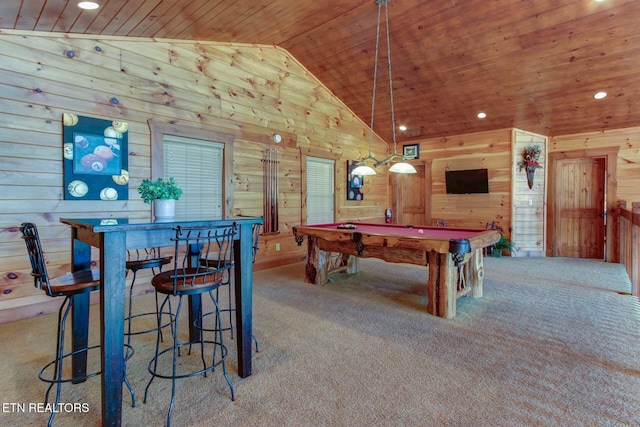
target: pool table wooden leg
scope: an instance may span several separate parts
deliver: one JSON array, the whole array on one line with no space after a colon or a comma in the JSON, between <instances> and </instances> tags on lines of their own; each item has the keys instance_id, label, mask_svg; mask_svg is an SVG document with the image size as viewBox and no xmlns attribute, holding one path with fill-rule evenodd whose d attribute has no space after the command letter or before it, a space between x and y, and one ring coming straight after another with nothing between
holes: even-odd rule
<instances>
[{"instance_id":1,"label":"pool table wooden leg","mask_svg":"<svg viewBox=\"0 0 640 427\"><path fill-rule=\"evenodd\" d=\"M348 258L346 263L347 267L347 273L350 274L355 274L359 272L359 268L358 263L359 258L353 255L345 254Z\"/></svg>"},{"instance_id":2,"label":"pool table wooden leg","mask_svg":"<svg viewBox=\"0 0 640 427\"><path fill-rule=\"evenodd\" d=\"M305 269L305 282L313 284L324 284L328 282L328 278L330 271L332 250L320 249L317 237L308 236L308 250L307 263ZM342 262L348 274L355 274L359 272L358 261L358 257L347 253L341 253ZM334 253L336 248L332 248Z\"/></svg>"},{"instance_id":3,"label":"pool table wooden leg","mask_svg":"<svg viewBox=\"0 0 640 427\"><path fill-rule=\"evenodd\" d=\"M328 272L329 252L320 249L317 244L317 238L308 235L308 251L307 262L305 270L305 282L313 284L325 284L328 280Z\"/></svg>"},{"instance_id":4,"label":"pool table wooden leg","mask_svg":"<svg viewBox=\"0 0 640 427\"><path fill-rule=\"evenodd\" d=\"M471 267L471 273L468 279L471 283L470 283L472 288L471 295L474 298L481 298L483 295L483 278L484 274L483 259L482 249L477 249L475 253L470 261Z\"/></svg>"},{"instance_id":5,"label":"pool table wooden leg","mask_svg":"<svg viewBox=\"0 0 640 427\"><path fill-rule=\"evenodd\" d=\"M452 255L448 253L443 254L432 251L428 253L429 266L428 295L427 309L428 313L439 317L450 318L454 317L456 313L456 305L457 291L456 287L457 269L454 264Z\"/></svg>"}]
</instances>

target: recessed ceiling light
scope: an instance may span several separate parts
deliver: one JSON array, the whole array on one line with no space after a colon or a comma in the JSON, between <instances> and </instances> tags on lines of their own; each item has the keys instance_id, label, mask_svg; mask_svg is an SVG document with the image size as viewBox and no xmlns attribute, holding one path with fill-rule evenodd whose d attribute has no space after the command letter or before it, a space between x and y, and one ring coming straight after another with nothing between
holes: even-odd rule
<instances>
[{"instance_id":1,"label":"recessed ceiling light","mask_svg":"<svg viewBox=\"0 0 640 427\"><path fill-rule=\"evenodd\" d=\"M479 119L483 119L486 118L487 114L483 112L479 112L477 115L477 116Z\"/></svg>"},{"instance_id":2,"label":"recessed ceiling light","mask_svg":"<svg viewBox=\"0 0 640 427\"><path fill-rule=\"evenodd\" d=\"M603 91L602 91L595 93L593 97L596 99L602 99L606 97L607 95L607 93Z\"/></svg>"},{"instance_id":3,"label":"recessed ceiling light","mask_svg":"<svg viewBox=\"0 0 640 427\"><path fill-rule=\"evenodd\" d=\"M82 9L89 10L93 10L99 8L99 4L95 2L87 1L83 1L78 3L78 7L79 7Z\"/></svg>"},{"instance_id":4,"label":"recessed ceiling light","mask_svg":"<svg viewBox=\"0 0 640 427\"><path fill-rule=\"evenodd\" d=\"M400 125L399 128L400 131L405 131L407 130L407 126L403 125Z\"/></svg>"}]
</instances>

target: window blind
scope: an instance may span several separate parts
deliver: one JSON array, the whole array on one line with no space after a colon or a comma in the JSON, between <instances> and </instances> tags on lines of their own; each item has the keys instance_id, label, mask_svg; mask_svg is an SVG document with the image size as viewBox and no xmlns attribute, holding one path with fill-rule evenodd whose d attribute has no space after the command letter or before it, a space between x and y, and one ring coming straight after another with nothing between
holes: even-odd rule
<instances>
[{"instance_id":1,"label":"window blind","mask_svg":"<svg viewBox=\"0 0 640 427\"><path fill-rule=\"evenodd\" d=\"M164 174L166 179L173 176L183 191L182 197L176 203L176 216L187 218L194 218L207 217L220 220L223 216L223 170L224 144L214 142L168 135L163 135L163 156Z\"/></svg>"},{"instance_id":2,"label":"window blind","mask_svg":"<svg viewBox=\"0 0 640 427\"><path fill-rule=\"evenodd\" d=\"M334 222L334 173L335 161L327 159L311 157L307 157L306 167L307 193L307 215L306 224L313 224L330 223Z\"/></svg>"}]
</instances>

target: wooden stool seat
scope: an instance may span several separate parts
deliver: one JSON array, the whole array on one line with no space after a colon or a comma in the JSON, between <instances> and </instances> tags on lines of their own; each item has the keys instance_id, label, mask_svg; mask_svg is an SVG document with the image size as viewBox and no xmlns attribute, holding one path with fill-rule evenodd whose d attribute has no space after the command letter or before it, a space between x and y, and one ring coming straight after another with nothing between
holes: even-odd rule
<instances>
[{"instance_id":1,"label":"wooden stool seat","mask_svg":"<svg viewBox=\"0 0 640 427\"><path fill-rule=\"evenodd\" d=\"M175 291L181 293L188 293L197 291L199 293L214 289L222 283L223 275L221 271L214 274L209 274L197 275L201 269L194 268L178 269L177 271L178 277L173 281L177 274L173 270L160 273L154 276L152 280L152 286L159 292L165 294L171 294Z\"/></svg>"},{"instance_id":2,"label":"wooden stool seat","mask_svg":"<svg viewBox=\"0 0 640 427\"><path fill-rule=\"evenodd\" d=\"M49 279L49 289L51 293L49 296L60 296L71 295L83 292L91 292L99 289L100 285L100 270L96 269L88 270L65 274L65 275Z\"/></svg>"}]
</instances>

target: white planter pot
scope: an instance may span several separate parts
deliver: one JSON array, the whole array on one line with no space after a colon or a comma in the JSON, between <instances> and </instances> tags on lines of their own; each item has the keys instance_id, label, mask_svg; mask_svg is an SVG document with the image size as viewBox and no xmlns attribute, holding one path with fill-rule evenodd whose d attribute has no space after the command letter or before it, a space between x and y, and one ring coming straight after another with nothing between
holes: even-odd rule
<instances>
[{"instance_id":1,"label":"white planter pot","mask_svg":"<svg viewBox=\"0 0 640 427\"><path fill-rule=\"evenodd\" d=\"M169 220L174 218L175 214L175 200L158 200L153 201L154 214L156 221L163 221Z\"/></svg>"}]
</instances>

